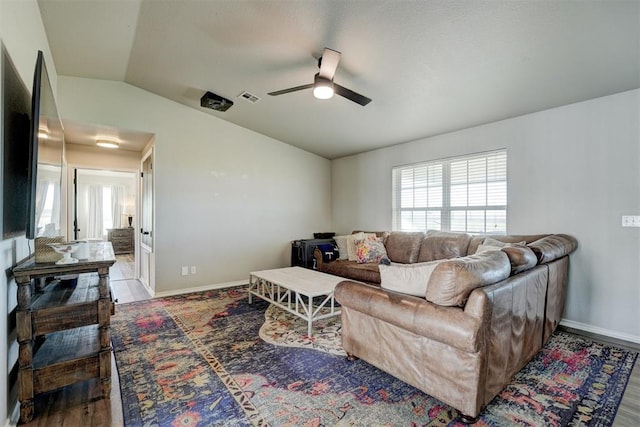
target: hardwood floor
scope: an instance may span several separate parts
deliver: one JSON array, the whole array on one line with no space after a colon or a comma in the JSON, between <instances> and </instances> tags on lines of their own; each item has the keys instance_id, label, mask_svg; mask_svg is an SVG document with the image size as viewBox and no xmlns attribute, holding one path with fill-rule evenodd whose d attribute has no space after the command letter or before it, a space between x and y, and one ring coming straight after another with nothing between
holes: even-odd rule
<instances>
[{"instance_id":1,"label":"hardwood floor","mask_svg":"<svg viewBox=\"0 0 640 427\"><path fill-rule=\"evenodd\" d=\"M112 356L112 386L110 399L102 399L98 380L91 380L38 396L35 400L35 411L37 415L32 422L21 425L33 427L67 426L99 427L124 426L119 379L114 359ZM151 298L145 287L135 278L135 268L133 255L116 255L117 261L110 270L110 284L117 304L149 299ZM12 419L14 425L18 421Z\"/></svg>"},{"instance_id":2,"label":"hardwood floor","mask_svg":"<svg viewBox=\"0 0 640 427\"><path fill-rule=\"evenodd\" d=\"M110 399L102 399L95 397L99 395L99 388L97 382L87 382L68 387L62 390L46 394L35 400L37 417L30 423L23 425L32 427L66 426L101 427L124 426L119 380L114 360L112 357L112 389ZM637 360L613 424L614 427L623 427L640 426L640 364ZM132 302L138 300L150 299L150 295L138 280L122 279L112 281L113 296L118 299L118 303ZM609 344L636 351L640 351L640 345L631 344L613 339L605 339L599 336L563 328L566 331L580 335Z\"/></svg>"},{"instance_id":3,"label":"hardwood floor","mask_svg":"<svg viewBox=\"0 0 640 427\"><path fill-rule=\"evenodd\" d=\"M116 262L110 269L110 280L111 282L131 279L135 279L135 260L133 254L125 254L121 255L116 255Z\"/></svg>"},{"instance_id":4,"label":"hardwood floor","mask_svg":"<svg viewBox=\"0 0 640 427\"><path fill-rule=\"evenodd\" d=\"M616 415L613 426L620 427L640 426L640 364L637 360L635 365L620 406Z\"/></svg>"}]
</instances>

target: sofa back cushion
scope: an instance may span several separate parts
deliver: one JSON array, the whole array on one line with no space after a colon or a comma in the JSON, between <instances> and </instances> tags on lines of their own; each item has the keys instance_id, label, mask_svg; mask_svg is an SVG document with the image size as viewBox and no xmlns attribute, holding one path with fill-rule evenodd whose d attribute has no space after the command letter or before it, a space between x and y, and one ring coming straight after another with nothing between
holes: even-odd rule
<instances>
[{"instance_id":1,"label":"sofa back cushion","mask_svg":"<svg viewBox=\"0 0 640 427\"><path fill-rule=\"evenodd\" d=\"M496 283L510 276L511 266L508 256L502 250L495 250L444 261L438 264L431 275L426 289L425 298L432 303L444 306L464 306L471 292L476 288Z\"/></svg>"},{"instance_id":2,"label":"sofa back cushion","mask_svg":"<svg viewBox=\"0 0 640 427\"><path fill-rule=\"evenodd\" d=\"M393 262L408 264L417 262L421 244L425 236L425 234L421 232L407 232L395 231L390 233L385 242L386 249L388 258Z\"/></svg>"},{"instance_id":3,"label":"sofa back cushion","mask_svg":"<svg viewBox=\"0 0 640 427\"><path fill-rule=\"evenodd\" d=\"M529 270L537 265L537 259L535 253L527 246L514 245L512 246L506 246L499 249L506 253L509 259L511 266L511 276L521 272Z\"/></svg>"},{"instance_id":4,"label":"sofa back cushion","mask_svg":"<svg viewBox=\"0 0 640 427\"><path fill-rule=\"evenodd\" d=\"M574 237L564 234L552 234L528 244L535 254L539 264L545 264L560 258L573 252L577 247L577 241Z\"/></svg>"},{"instance_id":5,"label":"sofa back cushion","mask_svg":"<svg viewBox=\"0 0 640 427\"><path fill-rule=\"evenodd\" d=\"M523 241L527 244L535 241L548 235L549 234L540 234L536 235L490 235L486 236L482 235L473 236L469 244L467 255L475 254L479 245L483 244L487 237L506 243L518 243Z\"/></svg>"},{"instance_id":6,"label":"sofa back cushion","mask_svg":"<svg viewBox=\"0 0 640 427\"><path fill-rule=\"evenodd\" d=\"M428 230L425 239L422 241L417 262L426 262L435 260L448 259L466 256L471 237L469 234L463 233L447 232L432 230Z\"/></svg>"}]
</instances>

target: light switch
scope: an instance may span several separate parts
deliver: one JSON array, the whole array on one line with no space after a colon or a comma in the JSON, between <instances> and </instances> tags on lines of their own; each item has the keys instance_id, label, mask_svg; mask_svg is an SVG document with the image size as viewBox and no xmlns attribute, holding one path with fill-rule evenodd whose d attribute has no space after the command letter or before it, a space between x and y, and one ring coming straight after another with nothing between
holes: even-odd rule
<instances>
[{"instance_id":1,"label":"light switch","mask_svg":"<svg viewBox=\"0 0 640 427\"><path fill-rule=\"evenodd\" d=\"M640 216L627 215L623 215L622 218L622 227L640 227Z\"/></svg>"}]
</instances>

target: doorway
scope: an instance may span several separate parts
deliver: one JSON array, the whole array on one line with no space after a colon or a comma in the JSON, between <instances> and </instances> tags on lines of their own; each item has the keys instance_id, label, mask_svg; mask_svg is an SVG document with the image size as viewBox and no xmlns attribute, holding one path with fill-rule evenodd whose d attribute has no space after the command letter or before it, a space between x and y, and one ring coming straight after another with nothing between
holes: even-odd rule
<instances>
[{"instance_id":1,"label":"doorway","mask_svg":"<svg viewBox=\"0 0 640 427\"><path fill-rule=\"evenodd\" d=\"M73 168L73 240L111 241L117 261L110 270L110 281L115 282L121 280L136 280L136 244L135 237L137 205L137 174L132 172L79 168Z\"/></svg>"}]
</instances>

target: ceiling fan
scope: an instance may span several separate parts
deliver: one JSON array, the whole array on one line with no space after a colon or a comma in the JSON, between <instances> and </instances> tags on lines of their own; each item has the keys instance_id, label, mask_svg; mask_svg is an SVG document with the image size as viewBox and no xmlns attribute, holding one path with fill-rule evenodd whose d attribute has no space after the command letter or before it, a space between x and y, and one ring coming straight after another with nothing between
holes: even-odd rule
<instances>
[{"instance_id":1,"label":"ceiling fan","mask_svg":"<svg viewBox=\"0 0 640 427\"><path fill-rule=\"evenodd\" d=\"M318 60L319 71L314 78L314 83L298 86L269 93L267 95L276 96L302 90L313 88L314 96L319 99L329 99L335 93L363 106L367 105L371 99L339 85L333 81L336 70L342 53L325 47L321 56Z\"/></svg>"}]
</instances>

